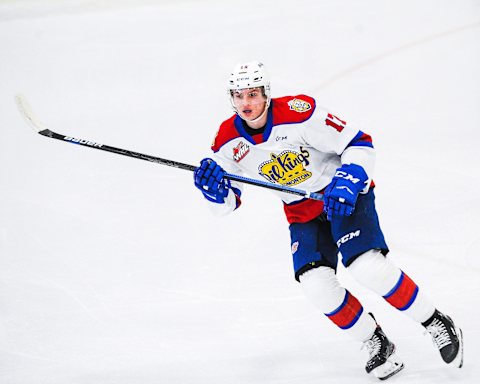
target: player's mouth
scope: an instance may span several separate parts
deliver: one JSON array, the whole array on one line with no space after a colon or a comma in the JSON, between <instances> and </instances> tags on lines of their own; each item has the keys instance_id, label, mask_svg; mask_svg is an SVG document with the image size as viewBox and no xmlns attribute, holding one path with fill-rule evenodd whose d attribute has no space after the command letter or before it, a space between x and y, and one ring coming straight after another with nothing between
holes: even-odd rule
<instances>
[{"instance_id":1,"label":"player's mouth","mask_svg":"<svg viewBox=\"0 0 480 384\"><path fill-rule=\"evenodd\" d=\"M250 109L246 109L242 111L244 112L243 113L246 115L250 115L253 111Z\"/></svg>"}]
</instances>

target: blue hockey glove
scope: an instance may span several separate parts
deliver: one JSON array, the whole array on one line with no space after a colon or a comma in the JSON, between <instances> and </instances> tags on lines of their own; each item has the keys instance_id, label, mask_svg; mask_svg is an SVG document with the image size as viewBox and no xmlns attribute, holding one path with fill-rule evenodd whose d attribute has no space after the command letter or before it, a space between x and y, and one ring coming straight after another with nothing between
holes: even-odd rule
<instances>
[{"instance_id":1,"label":"blue hockey glove","mask_svg":"<svg viewBox=\"0 0 480 384\"><path fill-rule=\"evenodd\" d=\"M209 158L205 158L200 162L200 166L194 170L194 182L196 187L200 189L206 199L212 202L221 204L225 203L225 198L227 197L230 187L230 181L224 178L225 172L215 161Z\"/></svg>"},{"instance_id":2,"label":"blue hockey glove","mask_svg":"<svg viewBox=\"0 0 480 384\"><path fill-rule=\"evenodd\" d=\"M363 167L355 164L347 164L337 169L335 174L331 182L324 191L324 210L327 214L327 219L331 220L333 215L349 216L353 213L358 195L365 187L368 180L368 177Z\"/></svg>"}]
</instances>

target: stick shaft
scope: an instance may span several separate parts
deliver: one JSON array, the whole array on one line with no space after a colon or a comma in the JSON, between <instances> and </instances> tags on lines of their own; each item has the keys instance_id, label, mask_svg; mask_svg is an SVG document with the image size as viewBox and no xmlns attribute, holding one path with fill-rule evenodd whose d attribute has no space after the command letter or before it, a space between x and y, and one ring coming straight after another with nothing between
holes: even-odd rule
<instances>
[{"instance_id":1,"label":"stick shaft","mask_svg":"<svg viewBox=\"0 0 480 384\"><path fill-rule=\"evenodd\" d=\"M68 136L52 131L44 126L36 117L32 111L30 106L23 96L17 94L16 100L19 111L29 124L35 131L43 136L74 144L121 155L151 162L176 168L195 172L196 166L180 162L115 147L88 140ZM224 177L230 180L252 185L277 191L301 196L312 199L319 200L323 200L323 195L269 182L245 177L228 173Z\"/></svg>"}]
</instances>

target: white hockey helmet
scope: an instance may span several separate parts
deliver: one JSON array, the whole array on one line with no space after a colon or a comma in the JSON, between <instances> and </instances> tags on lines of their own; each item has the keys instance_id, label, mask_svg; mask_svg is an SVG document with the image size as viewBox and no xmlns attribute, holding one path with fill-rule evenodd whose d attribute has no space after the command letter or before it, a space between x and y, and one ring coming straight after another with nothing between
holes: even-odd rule
<instances>
[{"instance_id":1,"label":"white hockey helmet","mask_svg":"<svg viewBox=\"0 0 480 384\"><path fill-rule=\"evenodd\" d=\"M228 92L231 97L232 91L242 89L262 87L263 93L267 99L267 106L270 102L271 97L270 84L270 78L262 62L255 61L236 64L230 76L228 82Z\"/></svg>"}]
</instances>

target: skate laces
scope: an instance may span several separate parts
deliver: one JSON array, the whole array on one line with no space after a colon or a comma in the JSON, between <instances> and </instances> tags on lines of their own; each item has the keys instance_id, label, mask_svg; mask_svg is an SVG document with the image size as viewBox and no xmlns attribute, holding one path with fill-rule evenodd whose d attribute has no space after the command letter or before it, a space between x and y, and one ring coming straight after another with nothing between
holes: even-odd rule
<instances>
[{"instance_id":1,"label":"skate laces","mask_svg":"<svg viewBox=\"0 0 480 384\"><path fill-rule=\"evenodd\" d=\"M444 323L438 319L434 319L431 324L426 327L426 332L430 333L432 337L433 342L437 345L438 349L441 349L446 346L452 343L450 336Z\"/></svg>"},{"instance_id":2,"label":"skate laces","mask_svg":"<svg viewBox=\"0 0 480 384\"><path fill-rule=\"evenodd\" d=\"M378 355L381 349L381 341L379 337L375 334L370 338L370 339L364 342L361 348L361 349L366 348L369 354L370 358L374 357L374 356Z\"/></svg>"}]
</instances>

